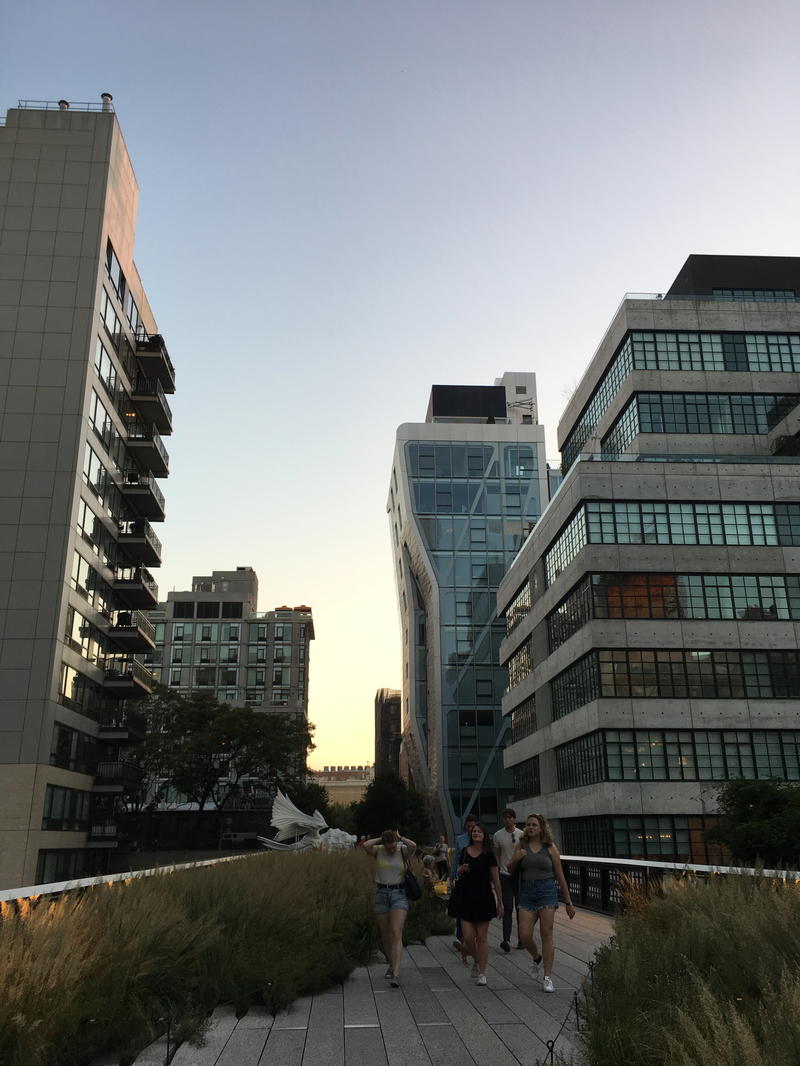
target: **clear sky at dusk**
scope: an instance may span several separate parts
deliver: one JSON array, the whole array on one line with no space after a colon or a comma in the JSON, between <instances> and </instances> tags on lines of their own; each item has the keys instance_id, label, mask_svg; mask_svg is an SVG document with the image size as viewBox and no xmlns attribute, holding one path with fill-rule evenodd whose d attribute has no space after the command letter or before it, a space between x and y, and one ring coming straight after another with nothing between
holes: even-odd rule
<instances>
[{"instance_id":1,"label":"clear sky at dusk","mask_svg":"<svg viewBox=\"0 0 800 1066\"><path fill-rule=\"evenodd\" d=\"M140 185L136 262L177 371L171 458L160 589L188 588L192 575L252 564L261 579L260 609L308 603L314 610L310 711L319 743L310 765L372 761L374 690L400 686L401 661L386 502L396 425L424 419L431 383L489 384L504 371L534 371L553 460L556 421L625 291L664 291L689 253L800 255L797 41L800 19L797 0L709 2L474 0L149 0L132 4L39 1L4 10L0 97L2 113L20 98L85 101L111 91Z\"/></svg>"}]
</instances>

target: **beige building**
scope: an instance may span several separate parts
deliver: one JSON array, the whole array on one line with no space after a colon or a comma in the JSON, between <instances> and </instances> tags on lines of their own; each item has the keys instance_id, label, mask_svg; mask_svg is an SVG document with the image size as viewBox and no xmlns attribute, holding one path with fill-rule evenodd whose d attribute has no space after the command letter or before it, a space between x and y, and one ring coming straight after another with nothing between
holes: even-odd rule
<instances>
[{"instance_id":1,"label":"beige building","mask_svg":"<svg viewBox=\"0 0 800 1066\"><path fill-rule=\"evenodd\" d=\"M348 804L361 801L367 787L374 778L374 767L367 765L354 765L352 766L324 766L321 771L309 770L309 780L326 787L331 803Z\"/></svg>"},{"instance_id":2,"label":"beige building","mask_svg":"<svg viewBox=\"0 0 800 1066\"><path fill-rule=\"evenodd\" d=\"M167 476L169 459L161 437L171 432L171 415L165 394L175 390L174 370L152 313L133 258L138 186L109 95L97 104L43 103L10 109L0 132L0 636L0 887L14 887L103 871L104 855L117 844L115 808L137 777L120 751L143 736L143 719L136 711L136 698L151 691L152 677L135 654L153 646L153 630L140 609L157 605L157 589L148 569L160 565L161 545L150 523L164 519L164 499L156 479Z\"/></svg>"}]
</instances>

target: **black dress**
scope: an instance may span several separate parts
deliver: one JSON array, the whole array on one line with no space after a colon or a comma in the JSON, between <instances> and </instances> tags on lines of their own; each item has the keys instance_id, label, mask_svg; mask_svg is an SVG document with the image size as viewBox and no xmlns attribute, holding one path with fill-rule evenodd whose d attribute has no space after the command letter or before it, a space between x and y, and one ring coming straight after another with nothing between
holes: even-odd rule
<instances>
[{"instance_id":1,"label":"black dress","mask_svg":"<svg viewBox=\"0 0 800 1066\"><path fill-rule=\"evenodd\" d=\"M497 916L496 905L492 888L491 869L497 866L497 859L492 850L484 851L476 858L471 856L465 848L460 855L459 865L468 865L470 869L459 877L454 888L452 904L449 910L451 916L473 923L481 923L489 921Z\"/></svg>"}]
</instances>

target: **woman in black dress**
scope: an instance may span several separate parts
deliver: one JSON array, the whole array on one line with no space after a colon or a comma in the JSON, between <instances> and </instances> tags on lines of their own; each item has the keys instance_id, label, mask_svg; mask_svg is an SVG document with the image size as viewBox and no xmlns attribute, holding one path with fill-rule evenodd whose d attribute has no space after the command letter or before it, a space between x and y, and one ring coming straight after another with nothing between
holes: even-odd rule
<instances>
[{"instance_id":1,"label":"woman in black dress","mask_svg":"<svg viewBox=\"0 0 800 1066\"><path fill-rule=\"evenodd\" d=\"M461 851L457 873L458 878L450 913L461 920L463 936L462 945L462 958L466 965L468 956L473 958L472 974L478 985L486 985L486 968L488 957L488 931L490 921L495 917L503 917L503 908L497 861L488 835L482 825L476 823L471 829L469 845Z\"/></svg>"}]
</instances>

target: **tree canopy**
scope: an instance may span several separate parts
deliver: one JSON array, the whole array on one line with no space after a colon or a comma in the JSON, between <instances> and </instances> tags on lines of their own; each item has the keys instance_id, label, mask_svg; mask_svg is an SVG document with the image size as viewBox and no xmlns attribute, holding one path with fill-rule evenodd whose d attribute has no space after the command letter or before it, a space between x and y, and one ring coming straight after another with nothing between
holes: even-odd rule
<instances>
[{"instance_id":1,"label":"tree canopy","mask_svg":"<svg viewBox=\"0 0 800 1066\"><path fill-rule=\"evenodd\" d=\"M354 805L356 831L358 835L376 836L388 828L397 829L420 845L427 844L430 833L430 825L424 796L409 787L399 775L393 772L382 772L367 787L360 803Z\"/></svg>"},{"instance_id":2,"label":"tree canopy","mask_svg":"<svg viewBox=\"0 0 800 1066\"><path fill-rule=\"evenodd\" d=\"M721 844L729 849L734 863L751 866L760 862L769 868L797 868L800 857L800 784L775 779L765 780L750 780L738 779L724 783L718 792L719 824L706 831L706 840Z\"/></svg>"},{"instance_id":3,"label":"tree canopy","mask_svg":"<svg viewBox=\"0 0 800 1066\"><path fill-rule=\"evenodd\" d=\"M239 790L243 778L257 778L266 792L278 787L290 789L303 781L306 755L313 747L310 725L302 715L277 712L261 712L217 702L210 694L196 692L186 696L159 685L149 703L147 739L136 755L150 786L150 800L169 787L204 809L210 801L220 809Z\"/></svg>"}]
</instances>

